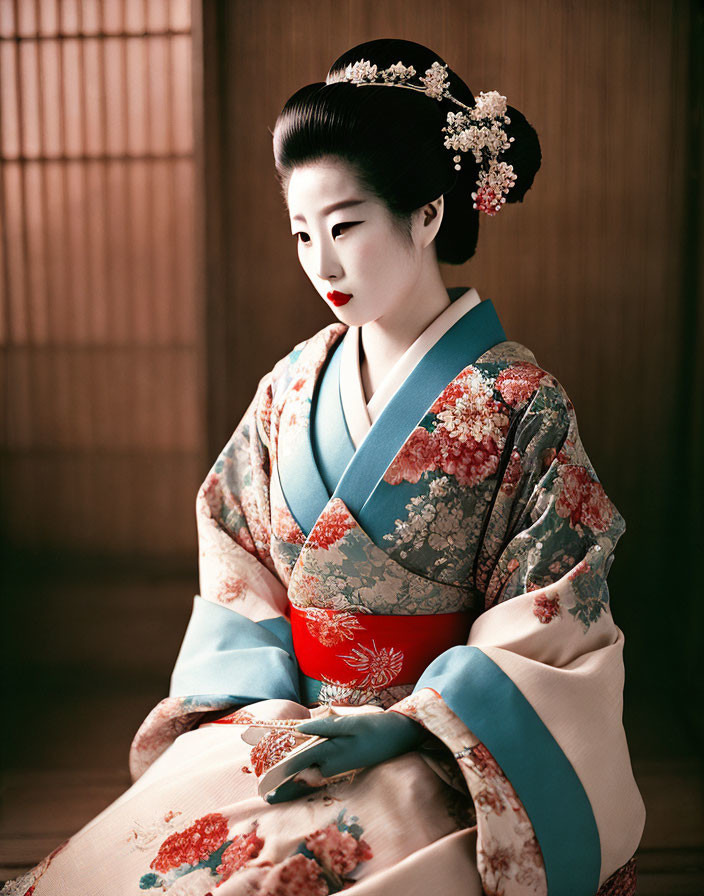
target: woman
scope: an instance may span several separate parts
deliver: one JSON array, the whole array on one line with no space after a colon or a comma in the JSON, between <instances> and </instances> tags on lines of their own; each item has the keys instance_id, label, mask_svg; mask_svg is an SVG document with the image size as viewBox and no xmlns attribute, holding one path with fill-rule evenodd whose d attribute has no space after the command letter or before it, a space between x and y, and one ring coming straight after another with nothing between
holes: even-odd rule
<instances>
[{"instance_id":1,"label":"woman","mask_svg":"<svg viewBox=\"0 0 704 896\"><path fill-rule=\"evenodd\" d=\"M507 339L493 305L473 288L445 289L437 263L463 263L475 252L480 211L491 216L525 195L541 162L537 135L522 115L494 92L476 97L433 51L409 41L378 40L356 46L334 62L325 84L308 85L288 100L273 131L275 161L303 269L338 320L297 346L262 378L253 401L197 493L201 587L171 680L171 692L144 721L131 746L132 787L25 877L5 886L3 894L164 892L175 894L329 894L352 886L358 894L450 892L468 894L634 894L634 855L644 826L644 807L632 774L622 723L623 635L612 619L606 577L626 523L604 491L580 441L573 405L557 379L539 366L528 348ZM261 799L257 782L305 734L310 749L290 756L289 778Z\"/></svg>"}]
</instances>

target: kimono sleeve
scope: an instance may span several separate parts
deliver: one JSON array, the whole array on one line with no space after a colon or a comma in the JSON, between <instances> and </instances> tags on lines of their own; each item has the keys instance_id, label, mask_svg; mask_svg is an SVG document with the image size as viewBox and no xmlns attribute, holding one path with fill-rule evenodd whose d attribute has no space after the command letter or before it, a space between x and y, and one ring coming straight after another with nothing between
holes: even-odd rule
<instances>
[{"instance_id":1,"label":"kimono sleeve","mask_svg":"<svg viewBox=\"0 0 704 896\"><path fill-rule=\"evenodd\" d=\"M486 893L593 896L614 875L635 874L632 859L644 829L645 809L633 776L622 719L624 637L611 614L607 577L615 546L625 529L624 519L607 496L583 448L573 406L561 385L550 376L519 412L512 439L507 444L493 500L478 549L474 583L486 606L471 628L467 643L442 652L424 671L410 696L391 707L422 723L452 750L476 806L478 828L477 863Z\"/></svg>"},{"instance_id":2,"label":"kimono sleeve","mask_svg":"<svg viewBox=\"0 0 704 896\"><path fill-rule=\"evenodd\" d=\"M288 603L287 589L278 577L270 554L269 442L274 370L260 380L257 391L245 414L200 486L196 499L200 593L194 596L191 616L171 677L169 695L152 710L135 736L130 751L130 770L135 780L178 735L203 720L204 714L241 707L258 701L274 699L300 703L298 670L287 613Z\"/></svg>"}]
</instances>

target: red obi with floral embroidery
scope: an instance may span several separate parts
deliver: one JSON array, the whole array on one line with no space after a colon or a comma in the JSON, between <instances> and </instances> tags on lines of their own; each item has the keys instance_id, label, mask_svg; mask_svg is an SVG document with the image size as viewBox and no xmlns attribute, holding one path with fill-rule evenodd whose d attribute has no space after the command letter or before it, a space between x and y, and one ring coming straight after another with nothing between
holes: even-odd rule
<instances>
[{"instance_id":1,"label":"red obi with floral embroidery","mask_svg":"<svg viewBox=\"0 0 704 896\"><path fill-rule=\"evenodd\" d=\"M301 672L314 679L361 689L378 689L399 685L414 684L431 661L448 648L466 642L475 613L464 611L440 614L406 615L381 615L307 607L303 610L291 604L290 613L294 649Z\"/></svg>"}]
</instances>

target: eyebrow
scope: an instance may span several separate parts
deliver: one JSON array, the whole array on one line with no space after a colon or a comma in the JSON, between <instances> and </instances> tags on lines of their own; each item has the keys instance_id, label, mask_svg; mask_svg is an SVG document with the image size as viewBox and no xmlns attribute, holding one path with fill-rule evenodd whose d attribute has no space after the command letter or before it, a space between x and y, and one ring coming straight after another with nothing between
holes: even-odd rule
<instances>
[{"instance_id":1,"label":"eyebrow","mask_svg":"<svg viewBox=\"0 0 704 896\"><path fill-rule=\"evenodd\" d=\"M351 199L338 202L327 207L322 210L324 216L326 216L337 210L363 204L367 200L355 199ZM305 218L301 215L294 215L291 220L296 220L305 221Z\"/></svg>"}]
</instances>

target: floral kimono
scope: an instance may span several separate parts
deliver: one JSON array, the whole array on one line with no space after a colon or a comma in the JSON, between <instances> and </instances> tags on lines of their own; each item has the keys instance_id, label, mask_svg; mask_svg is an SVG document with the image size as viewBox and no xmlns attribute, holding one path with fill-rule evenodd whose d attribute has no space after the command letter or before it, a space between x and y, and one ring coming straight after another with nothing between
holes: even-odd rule
<instances>
[{"instance_id":1,"label":"floral kimono","mask_svg":"<svg viewBox=\"0 0 704 896\"><path fill-rule=\"evenodd\" d=\"M200 588L166 696L151 712L134 737L130 754L131 788L30 872L2 888L2 894L117 894L322 896L352 887L358 895L443 893L467 896L600 896L635 893L635 855L646 813L633 776L622 721L623 635L612 617L606 578L626 523L603 489L580 441L573 405L560 384L523 345L507 340L491 300L481 300L474 288L448 289L451 302L405 352L367 403L360 373L360 329L335 322L300 344L263 377L245 414L196 495ZM428 736L419 748L317 787L311 794L271 805L257 794L258 779L286 750L290 721L315 718L336 704L361 713L371 704L403 714L422 724ZM272 730L254 747L241 736L258 719Z\"/></svg>"}]
</instances>

